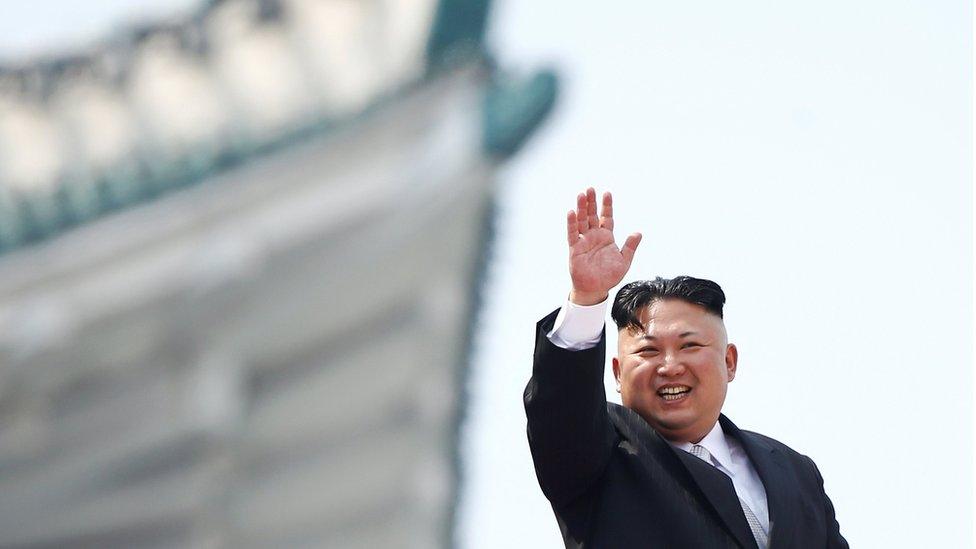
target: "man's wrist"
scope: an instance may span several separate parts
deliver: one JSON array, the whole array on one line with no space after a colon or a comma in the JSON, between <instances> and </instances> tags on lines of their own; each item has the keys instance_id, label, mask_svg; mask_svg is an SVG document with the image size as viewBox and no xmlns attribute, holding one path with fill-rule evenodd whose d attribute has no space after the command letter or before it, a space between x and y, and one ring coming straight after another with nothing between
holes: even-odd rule
<instances>
[{"instance_id":1,"label":"man's wrist","mask_svg":"<svg viewBox=\"0 0 976 549\"><path fill-rule=\"evenodd\" d=\"M601 303L608 298L608 292L596 292L596 293L580 292L574 289L570 291L569 300L574 304L584 306L589 306Z\"/></svg>"},{"instance_id":2,"label":"man's wrist","mask_svg":"<svg viewBox=\"0 0 976 549\"><path fill-rule=\"evenodd\" d=\"M608 299L593 305L579 305L567 299L554 321L552 330L546 335L552 343L561 348L571 350L582 350L591 348L597 345L601 339L605 324L605 319Z\"/></svg>"}]
</instances>

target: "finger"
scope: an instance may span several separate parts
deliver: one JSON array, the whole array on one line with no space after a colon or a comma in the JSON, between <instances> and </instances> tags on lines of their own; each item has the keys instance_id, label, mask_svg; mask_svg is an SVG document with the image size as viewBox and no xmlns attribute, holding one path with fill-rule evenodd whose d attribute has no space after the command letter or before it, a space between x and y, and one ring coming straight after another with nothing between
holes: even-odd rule
<instances>
[{"instance_id":1,"label":"finger","mask_svg":"<svg viewBox=\"0 0 976 549\"><path fill-rule=\"evenodd\" d=\"M599 228L599 220L598 216L595 190L592 187L587 189L587 213L588 217L587 222L589 228Z\"/></svg>"},{"instance_id":2,"label":"finger","mask_svg":"<svg viewBox=\"0 0 976 549\"><path fill-rule=\"evenodd\" d=\"M567 232L568 242L570 247L574 246L579 239L579 231L578 229L576 212L574 210L570 210L567 215Z\"/></svg>"},{"instance_id":3,"label":"finger","mask_svg":"<svg viewBox=\"0 0 976 549\"><path fill-rule=\"evenodd\" d=\"M621 253L622 255L629 265L632 261L638 246L642 238L641 233L634 233L629 235L621 249Z\"/></svg>"},{"instance_id":4,"label":"finger","mask_svg":"<svg viewBox=\"0 0 976 549\"><path fill-rule=\"evenodd\" d=\"M607 192L603 194L602 206L600 220L600 226L612 231L614 226L613 218L612 201L611 193Z\"/></svg>"},{"instance_id":5,"label":"finger","mask_svg":"<svg viewBox=\"0 0 976 549\"><path fill-rule=\"evenodd\" d=\"M587 199L585 193L580 193L577 198L577 209L576 214L578 226L578 232L582 234L586 233L589 229L587 209Z\"/></svg>"}]
</instances>

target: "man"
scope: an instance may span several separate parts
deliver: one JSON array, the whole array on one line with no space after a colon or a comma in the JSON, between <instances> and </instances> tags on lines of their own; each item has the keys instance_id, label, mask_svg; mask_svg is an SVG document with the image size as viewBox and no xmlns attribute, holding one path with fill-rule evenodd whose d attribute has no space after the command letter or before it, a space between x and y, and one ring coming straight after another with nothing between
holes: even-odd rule
<instances>
[{"instance_id":1,"label":"man","mask_svg":"<svg viewBox=\"0 0 976 549\"><path fill-rule=\"evenodd\" d=\"M566 305L538 322L533 374L524 393L530 445L540 486L552 505L567 548L846 548L830 501L823 489L823 481L813 461L769 437L739 429L721 413L729 381L735 379L738 349L727 341L723 318L724 293L715 282L687 277L634 282L621 288L613 302L612 313L620 337L612 365L623 406L606 402L603 375L605 357L604 320L609 292L627 273L642 236L632 233L618 249L613 236L612 196L605 193L599 217L593 188L578 196L576 210L569 212L567 222L572 288Z\"/></svg>"}]
</instances>

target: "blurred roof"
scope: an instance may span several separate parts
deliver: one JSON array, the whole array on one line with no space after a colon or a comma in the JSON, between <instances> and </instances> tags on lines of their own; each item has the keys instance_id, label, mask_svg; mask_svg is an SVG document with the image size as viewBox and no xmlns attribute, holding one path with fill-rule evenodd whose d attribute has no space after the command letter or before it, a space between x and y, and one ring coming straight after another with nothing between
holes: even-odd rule
<instances>
[{"instance_id":1,"label":"blurred roof","mask_svg":"<svg viewBox=\"0 0 976 549\"><path fill-rule=\"evenodd\" d=\"M399 99L405 91L428 84L446 70L467 64L481 65L498 75L483 42L489 4L487 0L403 0L383 4L384 13L367 12L377 5L325 0L211 0L185 16L122 28L85 50L0 67L0 253L42 241L84 222L199 182L292 144L353 125L380 105ZM556 95L555 77L549 72L524 80L507 77L492 79L484 114L486 153L501 157L512 154L549 111Z\"/></svg>"}]
</instances>

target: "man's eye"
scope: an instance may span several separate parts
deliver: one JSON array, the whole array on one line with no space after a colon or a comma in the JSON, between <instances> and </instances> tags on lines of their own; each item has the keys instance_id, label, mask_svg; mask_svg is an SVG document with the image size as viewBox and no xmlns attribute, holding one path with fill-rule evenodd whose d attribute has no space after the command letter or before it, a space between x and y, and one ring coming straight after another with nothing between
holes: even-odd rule
<instances>
[{"instance_id":1,"label":"man's eye","mask_svg":"<svg viewBox=\"0 0 976 549\"><path fill-rule=\"evenodd\" d=\"M703 347L702 346L702 345L698 343L694 342L689 342L682 345L682 349Z\"/></svg>"},{"instance_id":2,"label":"man's eye","mask_svg":"<svg viewBox=\"0 0 976 549\"><path fill-rule=\"evenodd\" d=\"M638 354L645 355L651 355L656 354L658 353L658 349L654 348L645 348L638 351Z\"/></svg>"}]
</instances>

